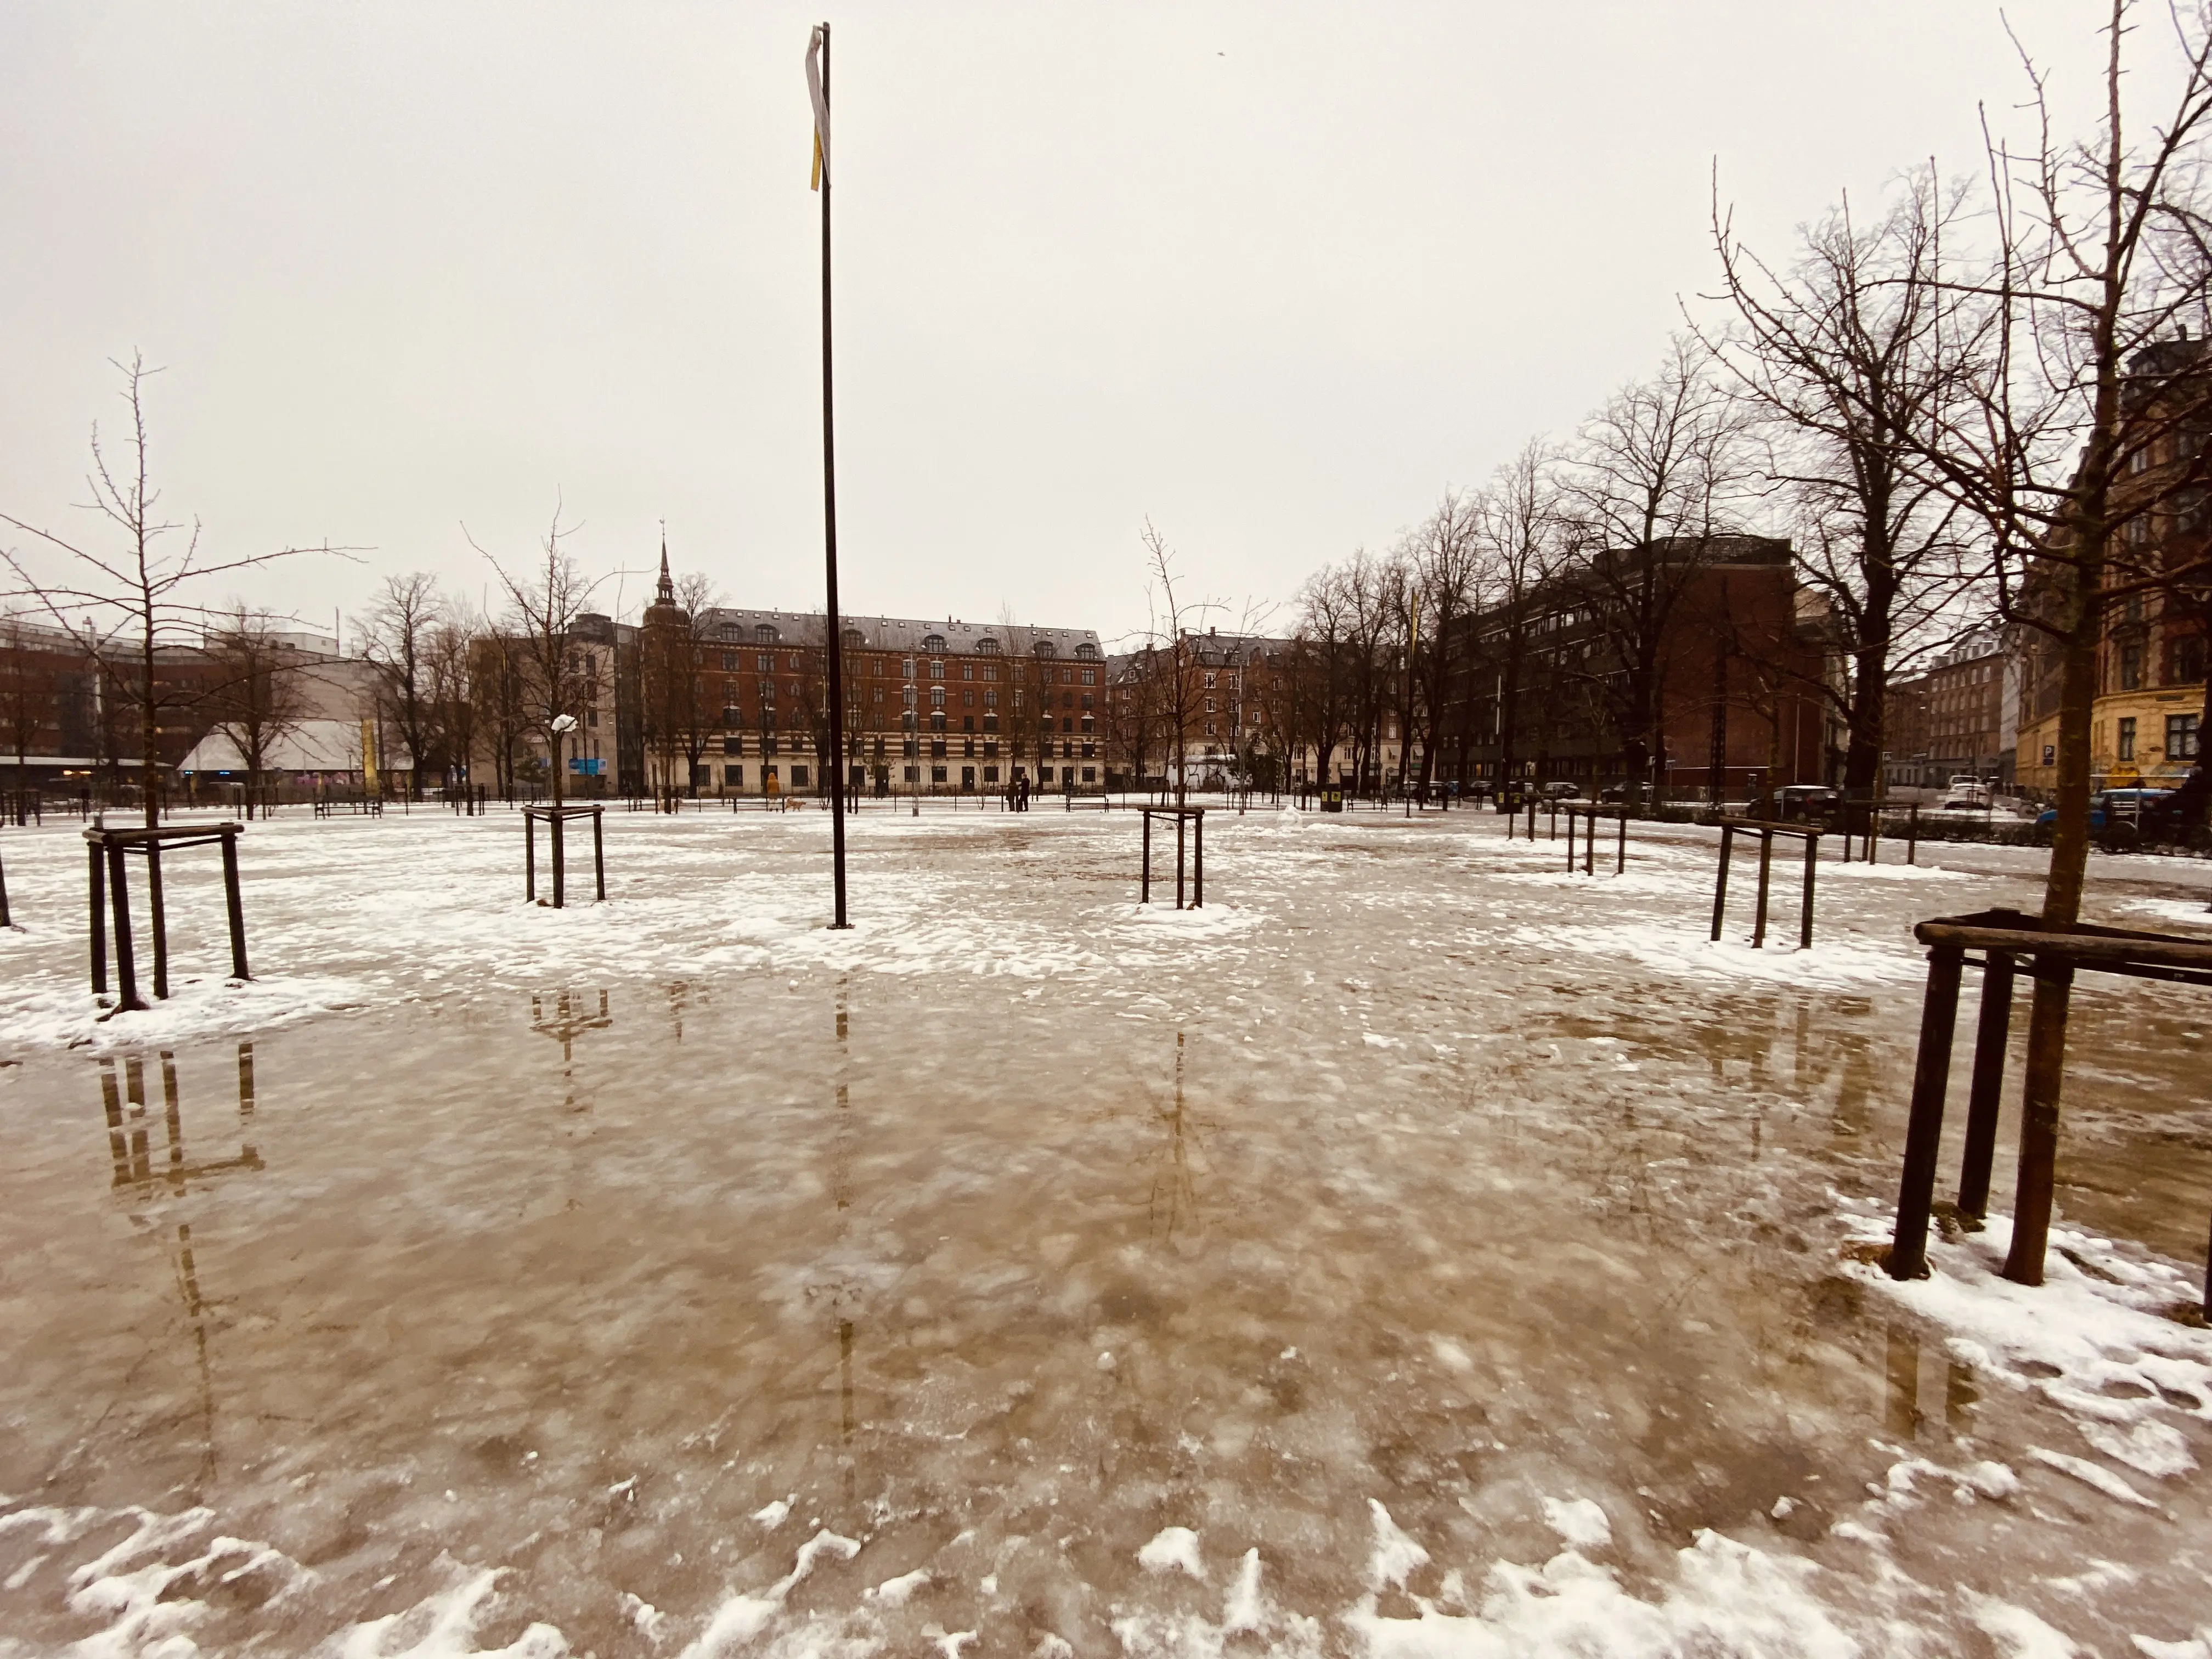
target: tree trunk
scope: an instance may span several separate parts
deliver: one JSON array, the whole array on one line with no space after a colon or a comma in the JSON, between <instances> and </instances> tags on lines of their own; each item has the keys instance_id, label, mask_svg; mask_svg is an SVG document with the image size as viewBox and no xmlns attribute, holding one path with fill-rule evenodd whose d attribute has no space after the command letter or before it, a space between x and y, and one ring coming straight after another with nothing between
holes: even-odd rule
<instances>
[{"instance_id":1,"label":"tree trunk","mask_svg":"<svg viewBox=\"0 0 2212 1659\"><path fill-rule=\"evenodd\" d=\"M2062 654L2062 690L2057 744L2057 812L2043 914L2046 923L2071 924L2079 918L2089 843L2092 717L2100 623L2098 566L2077 564L2063 572L2068 588L2064 613L2070 623ZM2071 985L2070 971L2036 980L2029 1024L2014 1232L2003 1275L2018 1284L2041 1285L2055 1185L2055 1171Z\"/></svg>"}]
</instances>

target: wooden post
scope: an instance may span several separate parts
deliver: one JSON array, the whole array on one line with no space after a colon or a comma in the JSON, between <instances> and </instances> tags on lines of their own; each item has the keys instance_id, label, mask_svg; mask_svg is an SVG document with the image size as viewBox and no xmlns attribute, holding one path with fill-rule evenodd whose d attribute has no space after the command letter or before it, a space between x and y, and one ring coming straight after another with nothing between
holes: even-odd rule
<instances>
[{"instance_id":1,"label":"wooden post","mask_svg":"<svg viewBox=\"0 0 2212 1659\"><path fill-rule=\"evenodd\" d=\"M1908 865L1917 865L1917 846L1919 811L1918 802L1913 802L1910 806L1907 833L1908 848Z\"/></svg>"},{"instance_id":2,"label":"wooden post","mask_svg":"<svg viewBox=\"0 0 2212 1659\"><path fill-rule=\"evenodd\" d=\"M251 979L246 942L237 847L237 832L234 828L222 836L221 849L232 959L232 977L241 981Z\"/></svg>"},{"instance_id":3,"label":"wooden post","mask_svg":"<svg viewBox=\"0 0 2212 1659\"><path fill-rule=\"evenodd\" d=\"M1176 908L1179 911L1184 908L1185 888L1185 830L1188 820L1179 809L1176 815Z\"/></svg>"},{"instance_id":4,"label":"wooden post","mask_svg":"<svg viewBox=\"0 0 2212 1659\"><path fill-rule=\"evenodd\" d=\"M105 878L102 850L99 843L88 842L88 933L91 988L95 996L104 996L108 990Z\"/></svg>"},{"instance_id":5,"label":"wooden post","mask_svg":"<svg viewBox=\"0 0 2212 1659\"><path fill-rule=\"evenodd\" d=\"M156 1000L166 1000L169 994L165 900L161 866L161 848L159 840L149 840L143 848L147 867L150 931L152 939L154 994Z\"/></svg>"},{"instance_id":6,"label":"wooden post","mask_svg":"<svg viewBox=\"0 0 2212 1659\"><path fill-rule=\"evenodd\" d=\"M1143 810L1142 814L1142 866L1140 878L1140 905L1148 904L1151 841L1151 812Z\"/></svg>"},{"instance_id":7,"label":"wooden post","mask_svg":"<svg viewBox=\"0 0 2212 1659\"><path fill-rule=\"evenodd\" d=\"M548 820L550 837L553 890L553 908L565 908L564 818L557 802Z\"/></svg>"},{"instance_id":8,"label":"wooden post","mask_svg":"<svg viewBox=\"0 0 2212 1659\"><path fill-rule=\"evenodd\" d=\"M1711 936L1712 942L1719 942L1723 933L1726 892L1732 855L1732 846L1735 830L1733 825L1723 823L1717 868Z\"/></svg>"},{"instance_id":9,"label":"wooden post","mask_svg":"<svg viewBox=\"0 0 2212 1659\"><path fill-rule=\"evenodd\" d=\"M137 995L132 946L123 848L119 842L110 841L106 846L109 896L114 927L114 955L118 994L116 1012L143 1009L146 1006Z\"/></svg>"},{"instance_id":10,"label":"wooden post","mask_svg":"<svg viewBox=\"0 0 2212 1659\"><path fill-rule=\"evenodd\" d=\"M1768 918L1772 842L1772 831L1762 829L1760 833L1755 922L1752 945L1753 949L1763 948Z\"/></svg>"},{"instance_id":11,"label":"wooden post","mask_svg":"<svg viewBox=\"0 0 2212 1659\"><path fill-rule=\"evenodd\" d=\"M526 902L534 902L536 899L535 876L534 831L535 817L526 805L524 811L526 831Z\"/></svg>"},{"instance_id":12,"label":"wooden post","mask_svg":"<svg viewBox=\"0 0 2212 1659\"><path fill-rule=\"evenodd\" d=\"M1194 862L1193 908L1203 908L1203 810L1194 822Z\"/></svg>"},{"instance_id":13,"label":"wooden post","mask_svg":"<svg viewBox=\"0 0 2212 1659\"><path fill-rule=\"evenodd\" d=\"M1894 1234L1887 1270L1893 1279L1906 1279L1926 1276L1926 1240L1941 1136L1963 957L1959 948L1940 946L1930 951Z\"/></svg>"},{"instance_id":14,"label":"wooden post","mask_svg":"<svg viewBox=\"0 0 2212 1659\"><path fill-rule=\"evenodd\" d=\"M1813 939L1816 878L1818 836L1815 831L1806 836L1801 910L1800 950L1809 950Z\"/></svg>"},{"instance_id":15,"label":"wooden post","mask_svg":"<svg viewBox=\"0 0 2212 1659\"><path fill-rule=\"evenodd\" d=\"M1618 826L1616 875L1625 874L1626 810L1625 805L1619 813L1617 821Z\"/></svg>"},{"instance_id":16,"label":"wooden post","mask_svg":"<svg viewBox=\"0 0 2212 1659\"><path fill-rule=\"evenodd\" d=\"M592 814L597 901L604 902L605 899L603 850L603 809L595 807Z\"/></svg>"},{"instance_id":17,"label":"wooden post","mask_svg":"<svg viewBox=\"0 0 2212 1659\"><path fill-rule=\"evenodd\" d=\"M8 927L12 926L9 910L4 873L4 863L0 861L0 927Z\"/></svg>"},{"instance_id":18,"label":"wooden post","mask_svg":"<svg viewBox=\"0 0 2212 1659\"><path fill-rule=\"evenodd\" d=\"M2014 979L2014 958L2009 951L1984 950L1985 961L1965 1134L1959 1200L1960 1212L1978 1219L1986 1216L1999 1115Z\"/></svg>"},{"instance_id":19,"label":"wooden post","mask_svg":"<svg viewBox=\"0 0 2212 1659\"><path fill-rule=\"evenodd\" d=\"M2063 1078L2065 1032L2074 971L2072 962L2037 953L2033 1005L2043 1005L2045 1018L2038 1020L2031 1012L2030 1037L2021 1118L2013 1237L2002 1275L2014 1283L2040 1285L2055 1191L2060 1090Z\"/></svg>"}]
</instances>

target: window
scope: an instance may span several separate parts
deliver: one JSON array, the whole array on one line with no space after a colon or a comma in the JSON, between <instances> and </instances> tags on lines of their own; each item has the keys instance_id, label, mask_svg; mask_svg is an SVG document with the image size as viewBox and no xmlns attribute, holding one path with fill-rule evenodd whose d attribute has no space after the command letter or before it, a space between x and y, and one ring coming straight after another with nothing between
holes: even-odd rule
<instances>
[{"instance_id":1,"label":"window","mask_svg":"<svg viewBox=\"0 0 2212 1659\"><path fill-rule=\"evenodd\" d=\"M963 681L973 681L975 678L975 665L971 663L963 663L961 676Z\"/></svg>"},{"instance_id":2,"label":"window","mask_svg":"<svg viewBox=\"0 0 2212 1659\"><path fill-rule=\"evenodd\" d=\"M1085 668L1080 671L1080 684L1091 686L1097 683L1097 670L1089 668Z\"/></svg>"},{"instance_id":3,"label":"window","mask_svg":"<svg viewBox=\"0 0 2212 1659\"><path fill-rule=\"evenodd\" d=\"M942 680L945 678L945 665L942 660L933 659L929 663L929 678L934 680Z\"/></svg>"},{"instance_id":4,"label":"window","mask_svg":"<svg viewBox=\"0 0 2212 1659\"><path fill-rule=\"evenodd\" d=\"M930 706L933 708L943 708L945 705L945 688L933 685L930 690Z\"/></svg>"},{"instance_id":5,"label":"window","mask_svg":"<svg viewBox=\"0 0 2212 1659\"><path fill-rule=\"evenodd\" d=\"M756 667L757 672L769 672L773 667L772 658L768 653L759 653L756 659Z\"/></svg>"},{"instance_id":6,"label":"window","mask_svg":"<svg viewBox=\"0 0 2212 1659\"><path fill-rule=\"evenodd\" d=\"M912 685L903 687L903 701L906 707L911 708L916 706L917 699L917 688Z\"/></svg>"},{"instance_id":7,"label":"window","mask_svg":"<svg viewBox=\"0 0 2212 1659\"><path fill-rule=\"evenodd\" d=\"M2136 738L2137 720L2135 717L2120 717L2117 722L2117 757L2122 762L2132 762L2136 757Z\"/></svg>"},{"instance_id":8,"label":"window","mask_svg":"<svg viewBox=\"0 0 2212 1659\"><path fill-rule=\"evenodd\" d=\"M1074 649L1076 658L1094 660L1097 659L1100 654L1098 647L1094 642L1085 641L1078 643Z\"/></svg>"},{"instance_id":9,"label":"window","mask_svg":"<svg viewBox=\"0 0 2212 1659\"><path fill-rule=\"evenodd\" d=\"M998 694L995 690L987 690L984 693L984 707L988 709L995 709L998 705Z\"/></svg>"},{"instance_id":10,"label":"window","mask_svg":"<svg viewBox=\"0 0 2212 1659\"><path fill-rule=\"evenodd\" d=\"M1214 689L1216 685L1217 677L1214 672L1209 672L1205 673L1203 682L1205 689L1209 690Z\"/></svg>"},{"instance_id":11,"label":"window","mask_svg":"<svg viewBox=\"0 0 2212 1659\"><path fill-rule=\"evenodd\" d=\"M918 783L920 776L920 768L915 765L908 765L902 768L902 781L908 784Z\"/></svg>"},{"instance_id":12,"label":"window","mask_svg":"<svg viewBox=\"0 0 2212 1659\"><path fill-rule=\"evenodd\" d=\"M744 769L742 765L726 765L724 769L726 787L742 788L744 782Z\"/></svg>"},{"instance_id":13,"label":"window","mask_svg":"<svg viewBox=\"0 0 2212 1659\"><path fill-rule=\"evenodd\" d=\"M984 667L983 673L983 678L989 682L994 682L999 678L998 667L994 665L987 664Z\"/></svg>"},{"instance_id":14,"label":"window","mask_svg":"<svg viewBox=\"0 0 2212 1659\"><path fill-rule=\"evenodd\" d=\"M1057 647L1054 641L1048 640L1038 640L1033 647L1034 655L1041 659L1050 659L1057 656Z\"/></svg>"},{"instance_id":15,"label":"window","mask_svg":"<svg viewBox=\"0 0 2212 1659\"><path fill-rule=\"evenodd\" d=\"M2169 679L2168 684L2183 684L2203 681L2205 676L2206 641L2202 635L2181 640L2175 644L2172 653L2173 672Z\"/></svg>"},{"instance_id":16,"label":"window","mask_svg":"<svg viewBox=\"0 0 2212 1659\"><path fill-rule=\"evenodd\" d=\"M2170 761L2194 761L2200 758L2200 714L2169 714L2166 720L2165 757Z\"/></svg>"},{"instance_id":17,"label":"window","mask_svg":"<svg viewBox=\"0 0 2212 1659\"><path fill-rule=\"evenodd\" d=\"M766 644L775 644L780 637L777 629L770 624L762 623L755 625L754 634L757 642ZM765 667L767 664L763 662L762 665Z\"/></svg>"},{"instance_id":18,"label":"window","mask_svg":"<svg viewBox=\"0 0 2212 1659\"><path fill-rule=\"evenodd\" d=\"M976 642L975 649L978 653L994 655L1001 653L1001 644L995 637L985 636Z\"/></svg>"},{"instance_id":19,"label":"window","mask_svg":"<svg viewBox=\"0 0 2212 1659\"><path fill-rule=\"evenodd\" d=\"M725 672L734 672L739 667L738 653L732 651L726 651L720 653L721 665Z\"/></svg>"},{"instance_id":20,"label":"window","mask_svg":"<svg viewBox=\"0 0 2212 1659\"><path fill-rule=\"evenodd\" d=\"M1072 669L1063 667L1060 672L1060 683L1064 684L1072 684L1073 672Z\"/></svg>"},{"instance_id":21,"label":"window","mask_svg":"<svg viewBox=\"0 0 2212 1659\"><path fill-rule=\"evenodd\" d=\"M792 769L792 784L793 788L802 789L807 787L809 779L808 767L794 764Z\"/></svg>"},{"instance_id":22,"label":"window","mask_svg":"<svg viewBox=\"0 0 2212 1659\"><path fill-rule=\"evenodd\" d=\"M586 724L588 728L597 728L599 723L599 717L598 709L594 708L587 710L586 718Z\"/></svg>"},{"instance_id":23,"label":"window","mask_svg":"<svg viewBox=\"0 0 2212 1659\"><path fill-rule=\"evenodd\" d=\"M873 702L879 705L884 702L884 689L879 686L873 689Z\"/></svg>"},{"instance_id":24,"label":"window","mask_svg":"<svg viewBox=\"0 0 2212 1659\"><path fill-rule=\"evenodd\" d=\"M947 769L943 765L931 767L931 780L933 784L944 784L947 780Z\"/></svg>"},{"instance_id":25,"label":"window","mask_svg":"<svg viewBox=\"0 0 2212 1659\"><path fill-rule=\"evenodd\" d=\"M847 629L842 635L843 645L848 648L860 649L865 644L863 634L858 629Z\"/></svg>"},{"instance_id":26,"label":"window","mask_svg":"<svg viewBox=\"0 0 2212 1659\"><path fill-rule=\"evenodd\" d=\"M972 709L975 705L975 692L971 689L963 689L962 707Z\"/></svg>"},{"instance_id":27,"label":"window","mask_svg":"<svg viewBox=\"0 0 2212 1659\"><path fill-rule=\"evenodd\" d=\"M902 677L910 680L915 678L915 659L909 656L902 659Z\"/></svg>"},{"instance_id":28,"label":"window","mask_svg":"<svg viewBox=\"0 0 2212 1659\"><path fill-rule=\"evenodd\" d=\"M2133 690L2140 688L2142 652L2140 641L2128 641L2119 647L2118 668L2118 690Z\"/></svg>"},{"instance_id":29,"label":"window","mask_svg":"<svg viewBox=\"0 0 2212 1659\"><path fill-rule=\"evenodd\" d=\"M742 755L742 736L732 734L724 736L722 742L723 753L726 756Z\"/></svg>"},{"instance_id":30,"label":"window","mask_svg":"<svg viewBox=\"0 0 2212 1659\"><path fill-rule=\"evenodd\" d=\"M933 633L926 636L922 643L922 647L925 653L943 653L946 647L946 643L943 635Z\"/></svg>"}]
</instances>

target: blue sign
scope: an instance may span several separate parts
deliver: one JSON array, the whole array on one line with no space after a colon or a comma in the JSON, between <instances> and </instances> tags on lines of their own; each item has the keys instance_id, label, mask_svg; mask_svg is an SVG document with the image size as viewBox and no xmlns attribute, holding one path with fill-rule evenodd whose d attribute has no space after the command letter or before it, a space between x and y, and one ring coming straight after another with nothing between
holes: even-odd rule
<instances>
[{"instance_id":1,"label":"blue sign","mask_svg":"<svg viewBox=\"0 0 2212 1659\"><path fill-rule=\"evenodd\" d=\"M605 771L605 761L598 757L571 757L568 762L569 770L579 775L593 776L603 775Z\"/></svg>"}]
</instances>

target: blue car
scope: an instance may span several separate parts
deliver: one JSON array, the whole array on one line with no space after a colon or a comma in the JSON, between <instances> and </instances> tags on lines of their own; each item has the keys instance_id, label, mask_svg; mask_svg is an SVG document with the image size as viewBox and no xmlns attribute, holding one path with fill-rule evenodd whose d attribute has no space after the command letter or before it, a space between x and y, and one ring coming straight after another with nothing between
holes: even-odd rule
<instances>
[{"instance_id":1,"label":"blue car","mask_svg":"<svg viewBox=\"0 0 2212 1659\"><path fill-rule=\"evenodd\" d=\"M2091 797L2090 830L2093 840L2110 851L2130 850L2144 841L2179 841L2182 834L2179 814L2173 806L2175 790L2137 787L2104 790ZM2054 832L2057 809L2048 808L2035 820L2038 836L2047 840Z\"/></svg>"}]
</instances>

